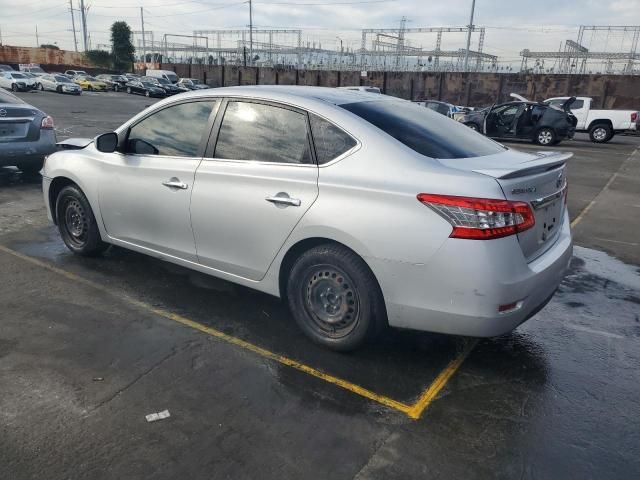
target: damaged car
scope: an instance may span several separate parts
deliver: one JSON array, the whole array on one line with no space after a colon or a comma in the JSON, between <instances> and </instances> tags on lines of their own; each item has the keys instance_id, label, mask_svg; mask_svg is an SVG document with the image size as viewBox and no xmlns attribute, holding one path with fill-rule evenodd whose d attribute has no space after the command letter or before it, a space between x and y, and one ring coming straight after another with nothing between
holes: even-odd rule
<instances>
[{"instance_id":1,"label":"damaged car","mask_svg":"<svg viewBox=\"0 0 640 480\"><path fill-rule=\"evenodd\" d=\"M554 145L565 139L573 138L576 128L577 120L570 110L571 104L575 101L575 97L570 97L562 105L552 105L528 101L517 95L511 94L518 100L498 105L489 108L472 112L462 116L458 120L471 128L492 138L501 139L515 139L528 140L543 146Z\"/></svg>"}]
</instances>

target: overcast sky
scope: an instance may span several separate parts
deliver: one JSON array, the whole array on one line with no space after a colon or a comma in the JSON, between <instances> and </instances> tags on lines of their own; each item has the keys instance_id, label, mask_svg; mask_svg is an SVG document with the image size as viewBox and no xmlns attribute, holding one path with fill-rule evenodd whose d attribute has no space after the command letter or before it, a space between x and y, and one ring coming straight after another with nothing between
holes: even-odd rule
<instances>
[{"instance_id":1,"label":"overcast sky","mask_svg":"<svg viewBox=\"0 0 640 480\"><path fill-rule=\"evenodd\" d=\"M255 28L303 28L305 40L321 42L324 48L337 48L339 35L346 47L359 48L361 28L397 27L403 15L408 18L407 27L438 26L459 26L468 24L471 0L258 0L253 2L253 17ZM576 38L578 25L640 25L640 0L477 0L474 24L487 27L484 51L499 56L504 62L518 62L518 52L524 48L557 51L562 40ZM159 39L166 33L189 34L197 29L230 28L245 28L248 24L248 3L236 0L86 0L89 5L87 24L93 46L109 43L109 27L116 20L126 20L135 31L140 29L140 6L144 7L145 27ZM0 28L4 45L36 46L35 30L37 25L40 43L55 43L63 49L74 49L68 0L0 0ZM585 38L585 45L598 50L626 50L630 48L631 38L618 35ZM443 49L464 48L464 35L453 34L444 37ZM413 45L434 48L435 36L410 36ZM79 32L79 14L76 18L76 27ZM78 7L80 0L73 0L74 7Z\"/></svg>"}]
</instances>

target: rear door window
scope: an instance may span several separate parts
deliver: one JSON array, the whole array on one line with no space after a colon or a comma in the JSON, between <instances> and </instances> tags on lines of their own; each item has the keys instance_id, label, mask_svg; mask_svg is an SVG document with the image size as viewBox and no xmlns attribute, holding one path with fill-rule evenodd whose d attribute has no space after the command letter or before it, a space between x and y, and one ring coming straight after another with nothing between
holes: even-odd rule
<instances>
[{"instance_id":1,"label":"rear door window","mask_svg":"<svg viewBox=\"0 0 640 480\"><path fill-rule=\"evenodd\" d=\"M318 164L325 164L337 158L355 147L357 144L356 140L347 133L335 125L315 115L310 114L310 121L312 133Z\"/></svg>"},{"instance_id":2,"label":"rear door window","mask_svg":"<svg viewBox=\"0 0 640 480\"><path fill-rule=\"evenodd\" d=\"M451 159L484 156L504 152L506 148L474 131L462 124L430 110L405 101L397 100L380 100L344 104L340 106L377 127L384 132L420 154L433 158Z\"/></svg>"},{"instance_id":3,"label":"rear door window","mask_svg":"<svg viewBox=\"0 0 640 480\"><path fill-rule=\"evenodd\" d=\"M229 101L221 124L214 156L220 159L249 160L278 163L299 164L312 164L307 131L307 119L305 114L286 108L271 105L233 100Z\"/></svg>"}]
</instances>

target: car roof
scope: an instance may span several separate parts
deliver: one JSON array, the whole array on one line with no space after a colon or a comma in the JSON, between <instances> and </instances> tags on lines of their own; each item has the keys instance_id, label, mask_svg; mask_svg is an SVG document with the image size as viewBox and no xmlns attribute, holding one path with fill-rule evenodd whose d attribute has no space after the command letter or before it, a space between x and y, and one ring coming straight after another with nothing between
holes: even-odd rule
<instances>
[{"instance_id":1,"label":"car roof","mask_svg":"<svg viewBox=\"0 0 640 480\"><path fill-rule=\"evenodd\" d=\"M246 86L226 87L204 90L197 90L182 94L183 98L187 96L195 97L228 96L252 97L261 99L296 103L302 106L307 103L313 103L319 101L336 105L368 101L403 101L398 98L356 90L342 89L326 87L302 86L286 86L261 85L257 86Z\"/></svg>"}]
</instances>

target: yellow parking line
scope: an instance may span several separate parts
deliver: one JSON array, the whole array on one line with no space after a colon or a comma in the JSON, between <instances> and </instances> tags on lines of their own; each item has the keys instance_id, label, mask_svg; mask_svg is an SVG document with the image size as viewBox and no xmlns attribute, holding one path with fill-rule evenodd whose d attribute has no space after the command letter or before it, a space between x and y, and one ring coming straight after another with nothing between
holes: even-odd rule
<instances>
[{"instance_id":1,"label":"yellow parking line","mask_svg":"<svg viewBox=\"0 0 640 480\"><path fill-rule=\"evenodd\" d=\"M423 393L407 413L408 416L414 419L420 418L422 414L437 397L440 392L460 367L477 344L478 339L468 339L465 343L464 347L458 356L453 360L449 364Z\"/></svg>"},{"instance_id":2,"label":"yellow parking line","mask_svg":"<svg viewBox=\"0 0 640 480\"><path fill-rule=\"evenodd\" d=\"M612 175L608 181L601 190L589 203L579 214L571 223L572 228L576 226L585 216L597 202L597 200L611 185L615 180L626 165L639 150L637 147L622 163L617 171Z\"/></svg>"},{"instance_id":3,"label":"yellow parking line","mask_svg":"<svg viewBox=\"0 0 640 480\"><path fill-rule=\"evenodd\" d=\"M185 317L151 305L111 289L73 273L0 245L0 251L8 254L77 282L121 299L134 306L209 335L241 348L252 352L262 357L282 364L344 389L365 398L405 414L413 419L418 419L462 364L475 345L477 341L468 341L463 350L438 376L419 398L415 404L410 405L372 391L351 382L329 374L310 366L271 351Z\"/></svg>"}]
</instances>

